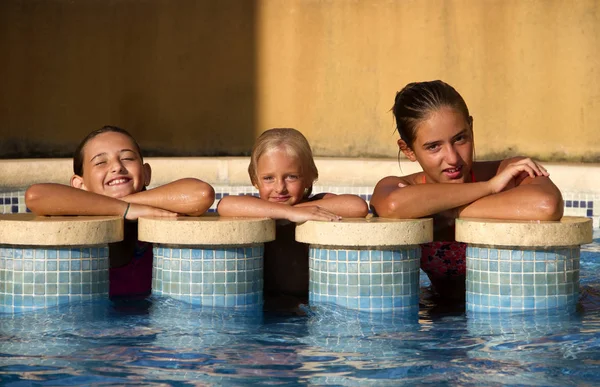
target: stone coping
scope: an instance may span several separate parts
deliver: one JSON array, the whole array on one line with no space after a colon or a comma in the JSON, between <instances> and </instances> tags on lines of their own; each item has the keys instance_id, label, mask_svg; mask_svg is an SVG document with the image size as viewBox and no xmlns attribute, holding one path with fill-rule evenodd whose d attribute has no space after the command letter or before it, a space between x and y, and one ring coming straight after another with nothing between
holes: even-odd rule
<instances>
[{"instance_id":1,"label":"stone coping","mask_svg":"<svg viewBox=\"0 0 600 387\"><path fill-rule=\"evenodd\" d=\"M9 245L50 246L84 246L101 245L109 243L123 241L123 218L116 216L37 216L33 214L6 214L0 216L0 244Z\"/></svg>"},{"instance_id":2,"label":"stone coping","mask_svg":"<svg viewBox=\"0 0 600 387\"><path fill-rule=\"evenodd\" d=\"M249 162L249 157L156 157L143 159L152 166L152 186L161 185L180 178L195 177L214 185L250 185L247 169ZM421 170L418 164L403 160L399 164L397 159L387 159L315 157L315 161L319 171L319 179L316 185L345 186L366 186L373 187L384 176L410 174ZM23 189L34 183L50 182L68 184L72 173L72 159L14 159L0 160L0 190L15 189ZM550 177L563 192L600 192L600 179L593 179L589 176L600 176L600 164L548 163L543 162L544 165L550 173ZM345 172L351 170L351 174Z\"/></svg>"},{"instance_id":3,"label":"stone coping","mask_svg":"<svg viewBox=\"0 0 600 387\"><path fill-rule=\"evenodd\" d=\"M433 222L431 218L421 219L392 219L373 217L369 218L345 219L339 222L308 221L296 227L296 241L315 245L330 246L358 247L399 246L425 243L433 241Z\"/></svg>"},{"instance_id":4,"label":"stone coping","mask_svg":"<svg viewBox=\"0 0 600 387\"><path fill-rule=\"evenodd\" d=\"M592 242L592 220L584 217L564 217L559 221L524 221L466 218L456 220L456 240L464 243L501 246L534 247L574 246Z\"/></svg>"},{"instance_id":5,"label":"stone coping","mask_svg":"<svg viewBox=\"0 0 600 387\"><path fill-rule=\"evenodd\" d=\"M198 217L163 218L157 217L139 218L138 223L138 239L142 241L173 245L199 245L212 246L227 245L231 246L257 244L275 240L275 221L267 218L257 218L225 217L206 215Z\"/></svg>"}]
</instances>

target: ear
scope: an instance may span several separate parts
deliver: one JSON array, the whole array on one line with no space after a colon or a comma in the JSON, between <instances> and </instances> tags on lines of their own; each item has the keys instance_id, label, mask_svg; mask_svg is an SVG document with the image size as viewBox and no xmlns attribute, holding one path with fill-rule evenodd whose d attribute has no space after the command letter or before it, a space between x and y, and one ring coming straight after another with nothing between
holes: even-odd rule
<instances>
[{"instance_id":1,"label":"ear","mask_svg":"<svg viewBox=\"0 0 600 387\"><path fill-rule=\"evenodd\" d=\"M400 139L398 139L397 143L399 148L408 159L413 162L417 160L415 155L413 151L407 144L404 140Z\"/></svg>"},{"instance_id":2,"label":"ear","mask_svg":"<svg viewBox=\"0 0 600 387\"><path fill-rule=\"evenodd\" d=\"M146 162L143 166L143 172L144 182L144 186L146 186L150 185L152 172L150 165L147 163Z\"/></svg>"},{"instance_id":3,"label":"ear","mask_svg":"<svg viewBox=\"0 0 600 387\"><path fill-rule=\"evenodd\" d=\"M73 175L71 178L70 183L71 186L78 189L87 190L85 186L84 181L82 177L77 175Z\"/></svg>"}]
</instances>

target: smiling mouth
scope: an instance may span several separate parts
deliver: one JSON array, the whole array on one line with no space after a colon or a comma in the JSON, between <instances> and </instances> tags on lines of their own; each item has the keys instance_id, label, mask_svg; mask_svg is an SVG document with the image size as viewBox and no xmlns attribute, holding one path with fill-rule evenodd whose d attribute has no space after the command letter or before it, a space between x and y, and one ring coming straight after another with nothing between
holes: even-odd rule
<instances>
[{"instance_id":1,"label":"smiling mouth","mask_svg":"<svg viewBox=\"0 0 600 387\"><path fill-rule=\"evenodd\" d=\"M107 185L110 186L115 186L128 183L132 179L124 178L117 178L119 179L114 179L108 182Z\"/></svg>"},{"instance_id":2,"label":"smiling mouth","mask_svg":"<svg viewBox=\"0 0 600 387\"><path fill-rule=\"evenodd\" d=\"M278 197L271 197L271 200L279 202L286 201L291 197L289 196L280 196Z\"/></svg>"}]
</instances>

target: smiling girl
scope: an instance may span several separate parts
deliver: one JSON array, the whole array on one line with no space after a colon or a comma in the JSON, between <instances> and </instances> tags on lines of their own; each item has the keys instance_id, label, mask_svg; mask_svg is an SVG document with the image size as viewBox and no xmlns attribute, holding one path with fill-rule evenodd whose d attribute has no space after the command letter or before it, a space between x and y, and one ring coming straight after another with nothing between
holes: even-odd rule
<instances>
[{"instance_id":1,"label":"smiling girl","mask_svg":"<svg viewBox=\"0 0 600 387\"><path fill-rule=\"evenodd\" d=\"M474 161L473 120L463 99L453 87L441 81L410 83L396 94L393 110L400 138L397 143L400 149L410 161L417 161L422 168L422 172L400 177L390 176L381 180L376 186L370 204L378 216L393 218L411 218L432 217L434 221L434 243L422 245L421 267L429 277L435 291L441 295L454 298L464 298L466 268L465 263L465 245L454 241L454 220L459 217L472 217L523 220L557 220L562 217L563 207L561 193L549 178L546 169L536 161L523 157L515 157L502 160L478 162Z\"/></svg>"},{"instance_id":2,"label":"smiling girl","mask_svg":"<svg viewBox=\"0 0 600 387\"><path fill-rule=\"evenodd\" d=\"M264 292L267 297L282 297L291 296L304 302L308 294L308 246L295 241L295 223L309 220L338 221L345 217L364 217L368 212L366 202L358 196L323 193L311 195L314 182L319 176L308 140L296 129L277 129L267 130L257 140L253 148L248 170L251 182L259 190L259 198L251 196L226 196L218 204L218 213L223 216L269 217L277 220L276 241L265 244L264 265Z\"/></svg>"},{"instance_id":3,"label":"smiling girl","mask_svg":"<svg viewBox=\"0 0 600 387\"><path fill-rule=\"evenodd\" d=\"M141 150L134 138L125 130L112 126L106 126L89 134L76 149L73 161L74 173L71 179L71 186L59 184L35 184L28 188L25 195L27 207L37 215L117 215L129 220L135 220L142 216L159 216L174 217L180 214L196 216L204 213L214 202L214 190L210 185L197 179L186 178L146 191L151 179L151 167L143 161ZM137 241L137 222L126 222L124 241L109 245L110 267L110 297L133 296L144 296L149 294L151 286L152 257L152 246Z\"/></svg>"}]
</instances>

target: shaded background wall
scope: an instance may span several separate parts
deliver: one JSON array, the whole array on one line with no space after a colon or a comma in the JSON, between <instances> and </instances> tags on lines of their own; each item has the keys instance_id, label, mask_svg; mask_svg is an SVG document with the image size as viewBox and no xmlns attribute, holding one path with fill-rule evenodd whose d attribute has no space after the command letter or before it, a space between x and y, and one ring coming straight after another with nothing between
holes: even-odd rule
<instances>
[{"instance_id":1,"label":"shaded background wall","mask_svg":"<svg viewBox=\"0 0 600 387\"><path fill-rule=\"evenodd\" d=\"M258 133L271 127L296 127L306 134L318 156L395 157L397 152L391 108L395 93L410 81L442 79L455 86L465 99L475 120L477 158L492 158L521 153L547 160L600 161L600 2L596 0L560 1L480 0L252 0L198 1L184 0L3 0L0 4L0 74L2 78L0 96L0 157L69 156L78 141L90 131L108 123L128 128L151 155L247 155Z\"/></svg>"}]
</instances>

